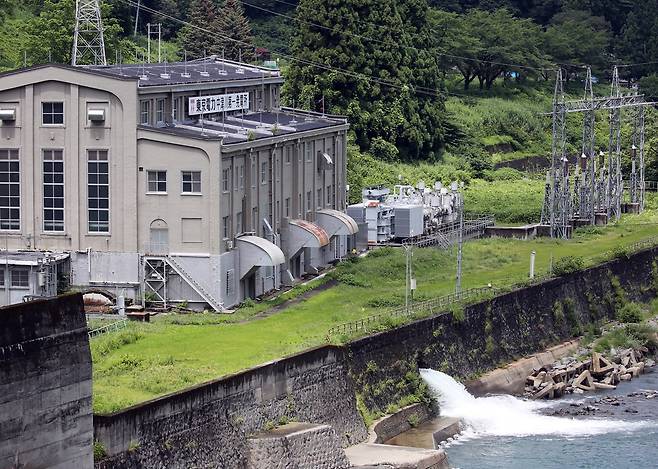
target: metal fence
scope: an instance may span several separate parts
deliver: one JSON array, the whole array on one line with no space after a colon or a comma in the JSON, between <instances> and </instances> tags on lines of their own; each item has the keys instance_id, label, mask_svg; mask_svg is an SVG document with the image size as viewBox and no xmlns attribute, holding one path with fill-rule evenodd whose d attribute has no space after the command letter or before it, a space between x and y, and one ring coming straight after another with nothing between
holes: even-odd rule
<instances>
[{"instance_id":1,"label":"metal fence","mask_svg":"<svg viewBox=\"0 0 658 469\"><path fill-rule=\"evenodd\" d=\"M117 321L99 328L88 331L88 335L90 339L96 336L106 333L110 332L117 331L126 327L127 323L127 319L123 319L118 321Z\"/></svg>"},{"instance_id":2,"label":"metal fence","mask_svg":"<svg viewBox=\"0 0 658 469\"><path fill-rule=\"evenodd\" d=\"M473 298L487 294L495 294L496 289L492 287L479 287L464 290L458 293L453 293L429 300L414 303L408 308L402 307L387 311L387 312L369 316L353 321L337 325L329 329L328 336L345 334L347 335L361 331L367 331L372 326L381 324L382 320L390 318L405 317L410 317L420 312L429 312L431 315L435 310L440 312L442 309L466 299Z\"/></svg>"}]
</instances>

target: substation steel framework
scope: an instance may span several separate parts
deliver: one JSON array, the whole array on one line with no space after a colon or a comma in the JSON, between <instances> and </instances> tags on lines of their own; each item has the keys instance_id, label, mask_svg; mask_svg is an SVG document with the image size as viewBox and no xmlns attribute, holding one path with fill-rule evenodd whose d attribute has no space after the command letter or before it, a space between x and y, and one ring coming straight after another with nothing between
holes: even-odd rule
<instances>
[{"instance_id":1,"label":"substation steel framework","mask_svg":"<svg viewBox=\"0 0 658 469\"><path fill-rule=\"evenodd\" d=\"M622 109L629 108L634 111L633 134L629 188L630 201L639 205L641 211L644 207L644 107L652 103L646 102L643 95L634 93L625 95L621 93L618 70L614 67L610 97L594 97L591 69L587 69L584 98L580 100L565 101L562 71L558 69L553 102L552 117L552 144L551 167L547 175L541 220L541 224L550 225L550 237L566 239L569 235L569 227L574 219L594 225L597 213L605 214L608 219L620 219L623 191L623 180L621 160L621 133ZM583 113L582 148L579 160L571 174L567 155L566 120L569 113ZM595 135L596 111L609 111L609 135L607 155L601 150L597 159Z\"/></svg>"},{"instance_id":2,"label":"substation steel framework","mask_svg":"<svg viewBox=\"0 0 658 469\"><path fill-rule=\"evenodd\" d=\"M76 0L76 20L74 34L72 61L72 66L89 64L96 65L107 65L103 32L99 0Z\"/></svg>"}]
</instances>

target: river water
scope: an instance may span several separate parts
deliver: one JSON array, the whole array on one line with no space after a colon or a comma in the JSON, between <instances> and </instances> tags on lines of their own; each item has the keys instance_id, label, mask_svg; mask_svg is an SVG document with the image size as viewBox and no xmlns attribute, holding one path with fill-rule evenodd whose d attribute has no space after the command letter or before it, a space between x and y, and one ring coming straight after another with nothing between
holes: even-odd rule
<instances>
[{"instance_id":1,"label":"river water","mask_svg":"<svg viewBox=\"0 0 658 469\"><path fill-rule=\"evenodd\" d=\"M461 417L468 426L459 438L445 447L451 467L462 469L535 469L592 468L600 469L645 468L658 468L658 398L647 398L647 391L658 390L658 372L648 373L632 381L620 384L616 390L579 395L572 395L555 401L528 401L507 395L475 398L463 386L446 374L432 370L421 370L421 375L427 382L439 402L442 416ZM550 415L562 413L587 415Z\"/></svg>"}]
</instances>

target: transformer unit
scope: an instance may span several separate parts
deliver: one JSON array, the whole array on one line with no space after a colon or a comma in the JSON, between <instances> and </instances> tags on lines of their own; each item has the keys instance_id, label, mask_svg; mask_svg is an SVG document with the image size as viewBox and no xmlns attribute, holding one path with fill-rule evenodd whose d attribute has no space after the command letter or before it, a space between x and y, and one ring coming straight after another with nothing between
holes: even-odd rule
<instances>
[{"instance_id":1,"label":"transformer unit","mask_svg":"<svg viewBox=\"0 0 658 469\"><path fill-rule=\"evenodd\" d=\"M396 185L391 193L389 189L382 186L367 187L362 190L362 203L350 205L347 209L347 213L359 223L368 223L368 244L384 243L393 239L405 239L430 234L444 226L458 221L459 194L457 190L457 184L453 183L450 189L443 187L440 182L436 182L432 188L427 188L421 180L416 187L408 185Z\"/></svg>"}]
</instances>

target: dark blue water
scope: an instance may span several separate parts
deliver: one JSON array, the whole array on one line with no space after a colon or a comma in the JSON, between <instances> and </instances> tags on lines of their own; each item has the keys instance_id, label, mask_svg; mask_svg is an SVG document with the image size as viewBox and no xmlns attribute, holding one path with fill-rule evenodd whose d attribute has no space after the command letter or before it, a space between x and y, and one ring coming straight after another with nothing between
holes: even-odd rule
<instances>
[{"instance_id":1,"label":"dark blue water","mask_svg":"<svg viewBox=\"0 0 658 469\"><path fill-rule=\"evenodd\" d=\"M547 469L582 468L610 469L629 468L658 468L658 398L646 399L646 393L634 396L628 395L639 391L658 390L658 372L651 372L630 382L622 383L614 390L569 397L550 403L550 407L532 409L526 418L510 410L508 419L500 424L475 421L475 425L456 441L445 448L452 467L463 469L480 469L495 468L524 469L528 468ZM541 417L563 408L570 413L586 412L586 406L593 406L594 410L586 415L576 415ZM601 399L606 396L617 397L618 405L611 405L612 399ZM500 417L504 418L506 412L502 404ZM536 425L537 434L533 434L532 424ZM579 403L578 407L569 405Z\"/></svg>"}]
</instances>

